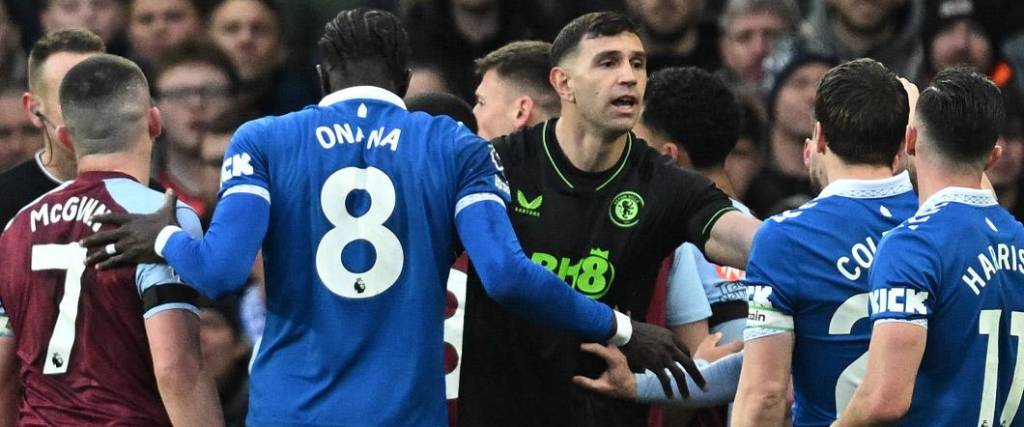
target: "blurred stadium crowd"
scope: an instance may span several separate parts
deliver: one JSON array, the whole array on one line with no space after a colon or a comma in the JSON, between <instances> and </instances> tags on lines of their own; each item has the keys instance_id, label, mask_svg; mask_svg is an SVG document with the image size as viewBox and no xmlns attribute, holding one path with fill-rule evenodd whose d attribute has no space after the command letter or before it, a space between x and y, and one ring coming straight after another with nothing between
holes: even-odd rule
<instances>
[{"instance_id":1,"label":"blurred stadium crowd","mask_svg":"<svg viewBox=\"0 0 1024 427\"><path fill-rule=\"evenodd\" d=\"M320 99L315 45L324 24L342 10L365 5L392 11L404 19L412 43L413 75L407 99L434 92L448 92L475 106L475 121L483 137L491 126L480 97L489 95L480 78L491 68L502 67L499 60L476 62L502 46L518 40L550 41L564 24L580 14L600 10L626 11L640 26L648 57L648 75L664 67L691 65L716 73L731 87L742 105L740 139L725 163L737 197L761 218L801 205L815 195L804 162L803 144L813 131L812 111L817 83L838 62L863 56L877 59L895 72L922 85L943 68L965 64L987 75L1002 88L1008 113L999 142L1005 153L988 175L1002 205L1020 219L1024 213L1024 195L1020 195L1024 149L1024 80L1015 73L1024 70L1024 2L1007 0L397 0L6 0L0 3L0 172L33 162L57 182L74 177L74 157L54 139L53 130L61 120L54 96L30 85L30 51L45 34L68 28L84 28L99 36L106 51L132 59L147 73L153 97L163 116L165 128L156 149L152 184L173 189L208 222L217 197L224 151L234 130L248 119L298 110ZM261 261L256 263L248 292L222 301L208 301L202 315L202 350L217 381L229 425L243 424L246 402L246 361L262 325ZM542 92L533 98L539 102L536 123L558 112L545 109ZM7 179L0 198L13 201L18 182ZM425 98L428 105L437 106L437 98Z\"/></svg>"}]
</instances>

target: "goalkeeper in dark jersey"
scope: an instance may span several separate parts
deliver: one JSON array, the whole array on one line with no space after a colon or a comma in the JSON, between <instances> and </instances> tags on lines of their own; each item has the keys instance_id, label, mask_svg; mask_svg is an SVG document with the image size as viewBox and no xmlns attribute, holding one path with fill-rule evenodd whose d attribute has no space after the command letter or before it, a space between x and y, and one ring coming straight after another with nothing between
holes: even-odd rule
<instances>
[{"instance_id":1,"label":"goalkeeper in dark jersey","mask_svg":"<svg viewBox=\"0 0 1024 427\"><path fill-rule=\"evenodd\" d=\"M528 256L566 281L567 285L592 298L644 319L662 259L682 243L689 241L715 262L743 269L753 234L760 222L735 210L727 196L708 179L677 167L630 132L640 114L646 83L646 55L633 23L616 13L595 13L579 17L562 30L552 45L550 82L560 96L562 117L493 141L511 186L512 202L509 211L514 228ZM579 374L597 377L604 369L604 361L581 352L579 338L527 322L505 310L487 298L477 278L469 283L461 387L460 424L465 426L492 425L595 425L626 426L647 424L647 407L600 396L572 385L572 376ZM659 378L667 387L669 375L658 371ZM681 369L671 372L684 385Z\"/></svg>"}]
</instances>

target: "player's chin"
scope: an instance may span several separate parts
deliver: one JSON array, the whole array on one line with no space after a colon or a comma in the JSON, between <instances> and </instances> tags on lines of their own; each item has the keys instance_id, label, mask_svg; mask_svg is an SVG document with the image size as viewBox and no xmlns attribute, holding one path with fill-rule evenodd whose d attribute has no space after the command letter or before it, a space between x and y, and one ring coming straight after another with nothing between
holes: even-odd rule
<instances>
[{"instance_id":1,"label":"player's chin","mask_svg":"<svg viewBox=\"0 0 1024 427\"><path fill-rule=\"evenodd\" d=\"M606 128L610 131L624 133L632 129L636 125L638 118L638 114L627 114L620 113L616 114L611 114L606 117L603 123Z\"/></svg>"}]
</instances>

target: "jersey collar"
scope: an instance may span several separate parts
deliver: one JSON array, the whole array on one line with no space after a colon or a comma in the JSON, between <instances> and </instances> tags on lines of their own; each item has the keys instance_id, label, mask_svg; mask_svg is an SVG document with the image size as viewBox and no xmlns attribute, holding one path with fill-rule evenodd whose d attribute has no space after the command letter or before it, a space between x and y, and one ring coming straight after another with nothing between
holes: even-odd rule
<instances>
[{"instance_id":1,"label":"jersey collar","mask_svg":"<svg viewBox=\"0 0 1024 427\"><path fill-rule=\"evenodd\" d=\"M960 187L946 187L929 197L919 208L919 212L926 211L935 207L939 204L953 202L979 207L996 206L998 202L991 190L983 189L975 189Z\"/></svg>"},{"instance_id":2,"label":"jersey collar","mask_svg":"<svg viewBox=\"0 0 1024 427\"><path fill-rule=\"evenodd\" d=\"M820 199L833 196L839 196L857 199L873 199L890 197L914 190L909 177L909 173L905 171L890 178L871 180L843 179L834 181L824 188L817 198Z\"/></svg>"},{"instance_id":3,"label":"jersey collar","mask_svg":"<svg viewBox=\"0 0 1024 427\"><path fill-rule=\"evenodd\" d=\"M393 104L403 109L407 109L405 104L399 96L382 88L373 86L353 86L332 93L326 96L319 102L318 106L325 107L337 103L357 99L365 99L381 101Z\"/></svg>"}]
</instances>

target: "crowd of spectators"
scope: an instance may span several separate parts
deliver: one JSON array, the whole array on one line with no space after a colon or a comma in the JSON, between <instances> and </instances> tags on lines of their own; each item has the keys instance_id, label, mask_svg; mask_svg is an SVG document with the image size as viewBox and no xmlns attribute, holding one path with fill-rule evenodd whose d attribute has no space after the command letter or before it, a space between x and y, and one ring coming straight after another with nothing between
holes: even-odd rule
<instances>
[{"instance_id":1,"label":"crowd of spectators","mask_svg":"<svg viewBox=\"0 0 1024 427\"><path fill-rule=\"evenodd\" d=\"M515 75L543 74L547 64L506 64L500 55L487 55L510 43L519 53L536 50L540 59L557 30L574 17L594 10L620 10L639 23L648 58L648 74L669 66L693 65L714 73L729 85L741 105L740 139L724 163L736 196L762 218L802 204L815 195L805 167L805 140L811 136L815 86L826 72L841 61L867 56L877 59L902 76L924 86L937 71L964 64L988 75L1002 88L1008 112L999 142L1005 153L988 175L1002 204L1019 218L1024 218L1021 167L1024 162L1024 80L1017 73L1024 69L1024 2L1006 0L400 0L3 0L0 4L0 172L30 160L53 139L53 130L30 110L28 53L35 41L48 32L80 27L99 35L109 52L135 60L147 74L153 97L163 116L164 130L156 146L153 179L160 186L173 189L207 221L216 201L222 157L232 132L248 119L298 110L320 98L315 43L324 24L341 10L363 5L390 10L404 17L412 45L412 79L407 98L444 91L474 105L480 134L491 138L552 116L550 88L522 87L530 95L510 100L506 88L531 78ZM211 357L227 408L245 413L232 402L244 402L235 391L244 387L244 362L260 326L252 307L211 303L203 312L203 344L218 348ZM259 301L258 272L251 291L233 301ZM487 102L517 102L510 114L491 108ZM450 101L433 95L420 99L425 106Z\"/></svg>"}]
</instances>

